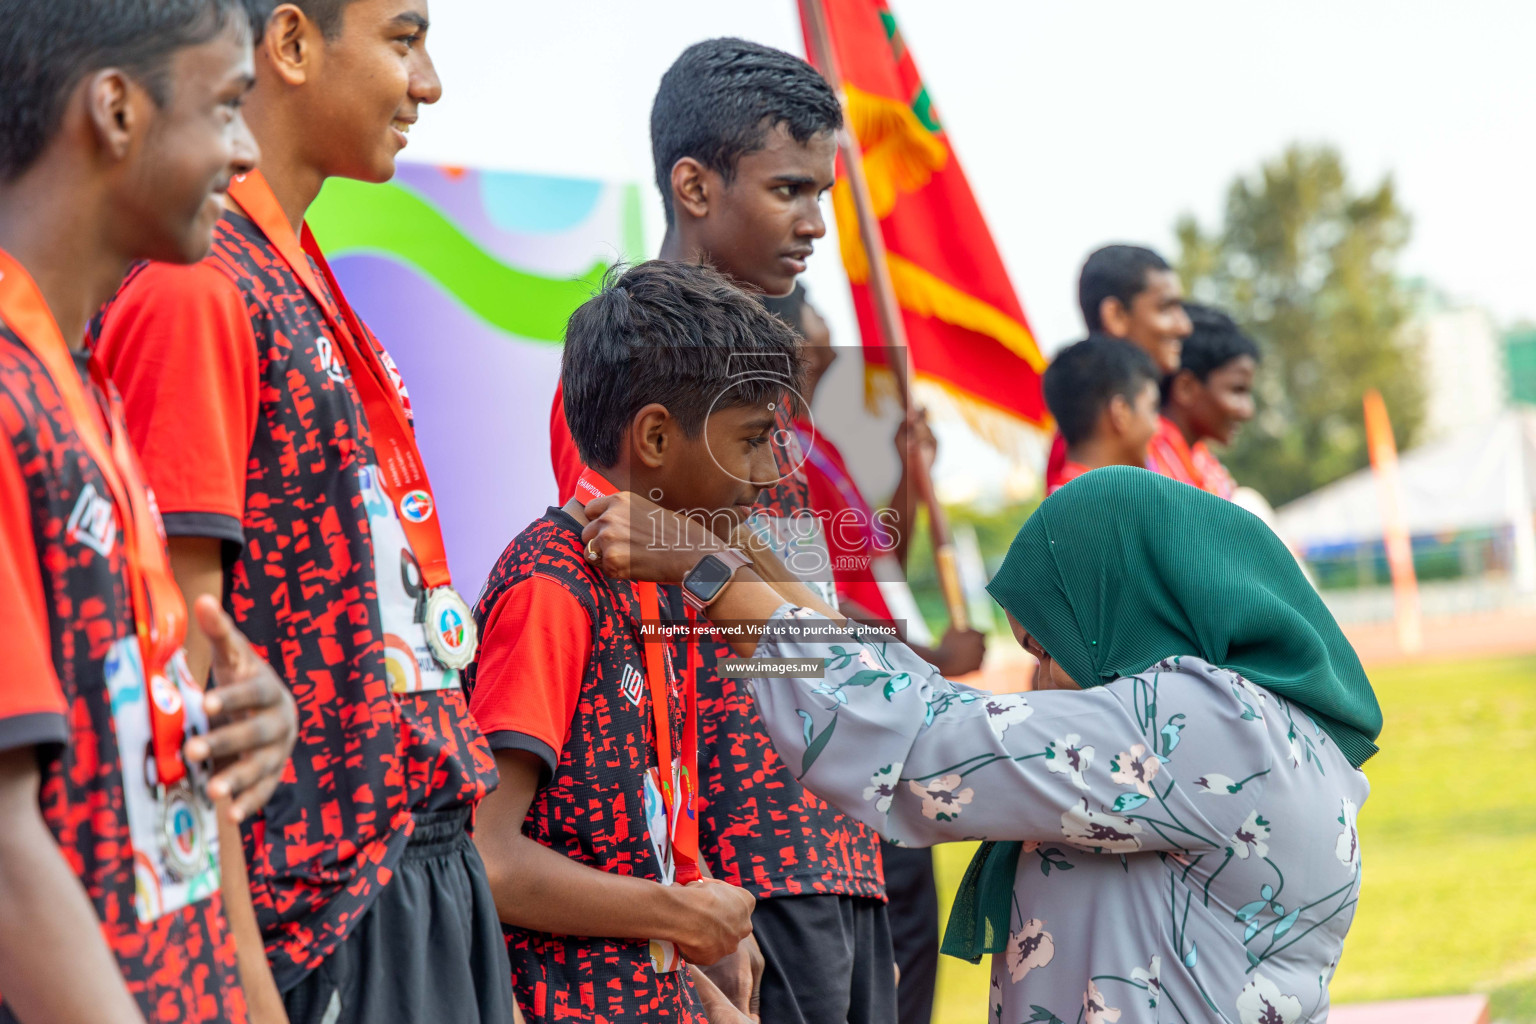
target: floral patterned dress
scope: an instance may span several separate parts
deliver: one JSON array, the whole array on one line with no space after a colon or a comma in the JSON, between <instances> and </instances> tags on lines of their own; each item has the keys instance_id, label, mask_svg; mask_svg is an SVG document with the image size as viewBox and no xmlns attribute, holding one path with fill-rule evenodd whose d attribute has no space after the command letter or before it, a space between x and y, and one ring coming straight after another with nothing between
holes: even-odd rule
<instances>
[{"instance_id":1,"label":"floral patterned dress","mask_svg":"<svg viewBox=\"0 0 1536 1024\"><path fill-rule=\"evenodd\" d=\"M1168 659L1142 673L1090 689L997 696L953 684L899 643L789 639L768 635L759 644L757 658L825 659L825 678L756 680L759 710L779 752L814 792L902 846L972 839L1022 840L1007 949L992 958L990 1024L1128 1024L1219 1021L1237 1024L1295 1024L1327 1020L1328 989L1357 900L1362 869L1355 818L1369 785L1305 711L1234 673L1192 657ZM815 614L785 604L773 619L816 620Z\"/></svg>"}]
</instances>

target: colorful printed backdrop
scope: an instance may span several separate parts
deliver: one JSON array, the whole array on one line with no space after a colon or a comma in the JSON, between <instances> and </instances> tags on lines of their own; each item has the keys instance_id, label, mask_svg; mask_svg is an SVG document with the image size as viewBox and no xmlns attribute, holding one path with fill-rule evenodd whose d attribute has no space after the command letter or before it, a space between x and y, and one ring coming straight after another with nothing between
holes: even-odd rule
<instances>
[{"instance_id":1,"label":"colorful printed backdrop","mask_svg":"<svg viewBox=\"0 0 1536 1024\"><path fill-rule=\"evenodd\" d=\"M420 445L437 495L455 584L471 599L506 543L556 499L549 458L548 416L559 369L561 341L567 316L594 291L611 262L644 259L639 187L594 181L402 164L393 183L377 186L337 179L329 183L308 218L346 293L398 363L411 391Z\"/></svg>"}]
</instances>

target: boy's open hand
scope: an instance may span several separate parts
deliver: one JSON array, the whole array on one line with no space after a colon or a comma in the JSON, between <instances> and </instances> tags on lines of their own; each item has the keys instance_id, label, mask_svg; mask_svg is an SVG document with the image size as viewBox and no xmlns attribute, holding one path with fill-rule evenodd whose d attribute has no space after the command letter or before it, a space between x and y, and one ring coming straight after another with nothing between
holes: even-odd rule
<instances>
[{"instance_id":1,"label":"boy's open hand","mask_svg":"<svg viewBox=\"0 0 1536 1024\"><path fill-rule=\"evenodd\" d=\"M744 889L719 880L703 879L678 888L678 894L684 902L685 915L683 924L674 940L685 959L694 964L708 966L735 952L744 938L751 934L751 916L756 899Z\"/></svg>"},{"instance_id":2,"label":"boy's open hand","mask_svg":"<svg viewBox=\"0 0 1536 1024\"><path fill-rule=\"evenodd\" d=\"M597 498L583 508L589 521L582 534L586 557L612 578L673 584L679 583L704 555L724 549L725 544L701 523L661 507L639 495L627 491Z\"/></svg>"},{"instance_id":3,"label":"boy's open hand","mask_svg":"<svg viewBox=\"0 0 1536 1024\"><path fill-rule=\"evenodd\" d=\"M696 993L703 1010L704 1018L711 1024L759 1024L759 1018L756 1014L743 1011L715 986L709 975L695 965L690 964L689 968L694 981Z\"/></svg>"},{"instance_id":4,"label":"boy's open hand","mask_svg":"<svg viewBox=\"0 0 1536 1024\"><path fill-rule=\"evenodd\" d=\"M754 1021L758 1019L758 1004L765 961L754 935L748 935L741 942L736 950L707 968L703 968L704 972L730 1003Z\"/></svg>"},{"instance_id":5,"label":"boy's open hand","mask_svg":"<svg viewBox=\"0 0 1536 1024\"><path fill-rule=\"evenodd\" d=\"M206 595L198 600L193 609L198 625L212 642L212 675L215 685L204 698L212 729L207 735L190 739L184 751L190 760L211 758L223 765L208 783L209 796L216 800L230 798L230 818L237 823L265 805L281 778L296 739L296 708L289 691L269 664L257 655L214 598Z\"/></svg>"}]
</instances>

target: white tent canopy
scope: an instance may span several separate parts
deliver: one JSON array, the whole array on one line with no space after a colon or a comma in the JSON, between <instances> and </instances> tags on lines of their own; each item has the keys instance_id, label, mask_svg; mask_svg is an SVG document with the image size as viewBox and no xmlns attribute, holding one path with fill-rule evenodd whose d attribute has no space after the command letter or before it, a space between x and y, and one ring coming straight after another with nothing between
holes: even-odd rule
<instances>
[{"instance_id":1,"label":"white tent canopy","mask_svg":"<svg viewBox=\"0 0 1536 1024\"><path fill-rule=\"evenodd\" d=\"M1403 515L1410 535L1419 536L1506 525L1514 525L1516 575L1523 585L1536 578L1536 542L1533 538L1533 510L1536 506L1536 409L1508 410L1492 420L1458 432L1442 440L1404 453L1399 461ZM1322 488L1281 508L1277 514L1281 533L1302 551L1326 545L1375 541L1383 536L1383 521L1377 482L1368 468Z\"/></svg>"}]
</instances>

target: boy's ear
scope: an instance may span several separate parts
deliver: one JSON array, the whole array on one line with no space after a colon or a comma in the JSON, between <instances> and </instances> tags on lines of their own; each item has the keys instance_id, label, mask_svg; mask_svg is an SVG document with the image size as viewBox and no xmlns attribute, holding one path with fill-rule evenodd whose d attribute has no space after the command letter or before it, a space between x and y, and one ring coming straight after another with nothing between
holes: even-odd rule
<instances>
[{"instance_id":1,"label":"boy's ear","mask_svg":"<svg viewBox=\"0 0 1536 1024\"><path fill-rule=\"evenodd\" d=\"M708 212L710 193L707 168L694 158L684 156L673 165L670 180L674 211L683 211L693 218L703 218Z\"/></svg>"},{"instance_id":2,"label":"boy's ear","mask_svg":"<svg viewBox=\"0 0 1536 1024\"><path fill-rule=\"evenodd\" d=\"M1198 400L1198 392L1202 384L1193 372L1182 368L1174 375L1169 392L1171 403L1179 406L1186 407Z\"/></svg>"},{"instance_id":3,"label":"boy's ear","mask_svg":"<svg viewBox=\"0 0 1536 1024\"><path fill-rule=\"evenodd\" d=\"M303 85L314 75L316 59L323 46L323 36L318 26L294 4L284 2L274 10L268 22L262 39L256 46L257 54L285 84L295 87Z\"/></svg>"},{"instance_id":4,"label":"boy's ear","mask_svg":"<svg viewBox=\"0 0 1536 1024\"><path fill-rule=\"evenodd\" d=\"M1099 311L1101 324L1105 333L1118 338L1123 338L1128 335L1131 327L1131 318L1129 309L1116 297L1110 296L1101 300Z\"/></svg>"},{"instance_id":5,"label":"boy's ear","mask_svg":"<svg viewBox=\"0 0 1536 1024\"><path fill-rule=\"evenodd\" d=\"M1106 406L1101 422L1117 437L1125 437L1130 431L1135 414L1131 403L1125 396L1117 394L1112 396Z\"/></svg>"},{"instance_id":6,"label":"boy's ear","mask_svg":"<svg viewBox=\"0 0 1536 1024\"><path fill-rule=\"evenodd\" d=\"M671 449L671 432L676 423L665 406L659 403L652 403L643 407L631 421L629 436L631 454L634 464L651 469L662 468Z\"/></svg>"},{"instance_id":7,"label":"boy's ear","mask_svg":"<svg viewBox=\"0 0 1536 1024\"><path fill-rule=\"evenodd\" d=\"M120 69L108 68L89 76L83 87L89 122L101 150L113 160L119 162L125 159L132 148L133 136L138 129L140 116L147 113L135 101L134 90L126 73Z\"/></svg>"}]
</instances>

